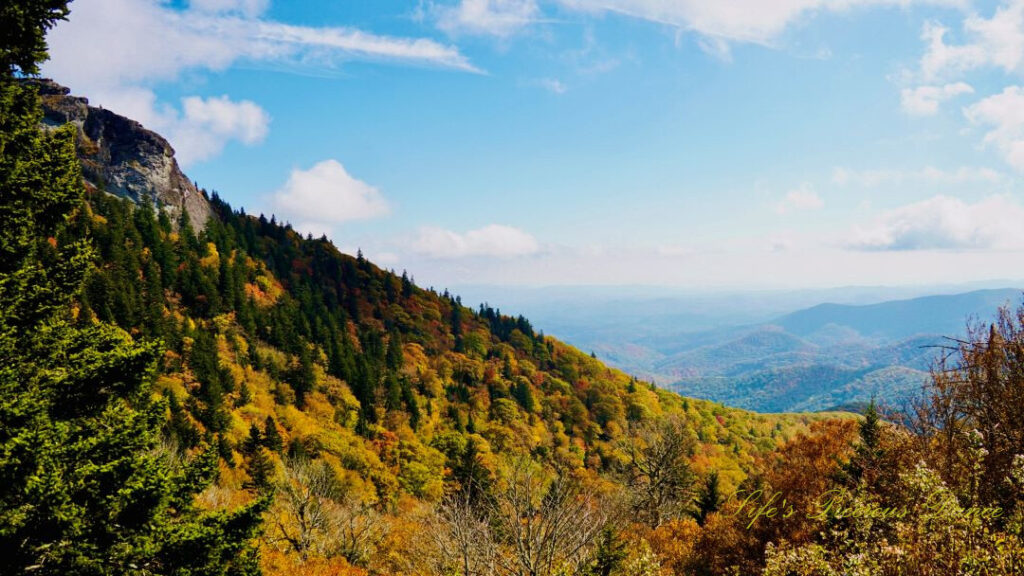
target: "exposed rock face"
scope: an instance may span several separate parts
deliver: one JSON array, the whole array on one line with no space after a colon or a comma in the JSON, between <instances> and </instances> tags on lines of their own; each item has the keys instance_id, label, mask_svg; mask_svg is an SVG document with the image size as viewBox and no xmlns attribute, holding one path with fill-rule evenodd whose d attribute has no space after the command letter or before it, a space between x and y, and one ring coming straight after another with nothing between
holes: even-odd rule
<instances>
[{"instance_id":1,"label":"exposed rock face","mask_svg":"<svg viewBox=\"0 0 1024 576\"><path fill-rule=\"evenodd\" d=\"M54 127L70 123L78 127L77 151L87 183L101 190L140 202L147 196L175 218L185 209L197 231L203 228L211 213L208 200L181 171L174 157L174 150L164 137L146 129L139 123L109 111L91 106L86 98L71 96L69 90L51 80L26 80L38 87L44 110L44 125Z\"/></svg>"}]
</instances>

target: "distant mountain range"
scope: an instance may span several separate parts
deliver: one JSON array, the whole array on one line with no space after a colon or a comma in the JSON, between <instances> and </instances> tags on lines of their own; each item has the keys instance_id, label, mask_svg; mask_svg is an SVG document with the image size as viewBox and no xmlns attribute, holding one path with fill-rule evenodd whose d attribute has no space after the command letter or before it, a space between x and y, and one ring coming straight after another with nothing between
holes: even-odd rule
<instances>
[{"instance_id":1,"label":"distant mountain range","mask_svg":"<svg viewBox=\"0 0 1024 576\"><path fill-rule=\"evenodd\" d=\"M899 290L873 289L845 289L828 293L759 293L731 296L670 297L664 293L575 300L569 309L549 310L526 307L538 325L625 370L652 379L680 393L764 412L819 410L856 407L874 398L898 408L919 390L948 337L962 336L969 320L989 321L1001 305L1019 303L1023 291L1017 288L984 289L952 294L922 295L892 300ZM805 304L816 296L842 298L846 303ZM797 303L805 306L784 310Z\"/></svg>"},{"instance_id":2,"label":"distant mountain range","mask_svg":"<svg viewBox=\"0 0 1024 576\"><path fill-rule=\"evenodd\" d=\"M996 289L949 295L937 295L865 305L822 304L785 315L765 325L735 329L734 338L695 348L677 350L654 363L653 370L672 379L671 388L686 395L707 398L758 411L798 411L856 407L874 397L899 409L928 379L929 371L949 337L962 336L968 321L990 320L999 306L1018 301L1022 292L1017 289ZM656 340L648 337L647 343L658 347Z\"/></svg>"},{"instance_id":3,"label":"distant mountain range","mask_svg":"<svg viewBox=\"0 0 1024 576\"><path fill-rule=\"evenodd\" d=\"M990 318L999 306L1020 300L1021 289L995 289L974 291L961 294L928 296L904 300L891 301L868 305L823 304L789 314L773 322L789 332L802 337L812 337L821 331L837 326L851 329L866 337L888 340L897 340L920 334L933 334L954 335L962 332L969 317Z\"/></svg>"}]
</instances>

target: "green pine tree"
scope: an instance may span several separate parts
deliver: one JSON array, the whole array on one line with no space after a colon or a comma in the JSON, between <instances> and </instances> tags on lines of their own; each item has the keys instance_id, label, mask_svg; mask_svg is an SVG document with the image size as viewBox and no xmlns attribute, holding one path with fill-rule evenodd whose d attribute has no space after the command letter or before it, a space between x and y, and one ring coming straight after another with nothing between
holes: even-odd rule
<instances>
[{"instance_id":1,"label":"green pine tree","mask_svg":"<svg viewBox=\"0 0 1024 576\"><path fill-rule=\"evenodd\" d=\"M845 464L840 473L843 481L852 488L862 484L872 488L879 473L879 462L884 454L881 445L881 419L875 399L873 397L864 413L863 418L859 426L859 440L854 449L854 453L849 462Z\"/></svg>"},{"instance_id":2,"label":"green pine tree","mask_svg":"<svg viewBox=\"0 0 1024 576\"><path fill-rule=\"evenodd\" d=\"M266 419L262 441L263 446L272 451L280 453L283 449L283 440L277 428L277 426L272 416L268 416Z\"/></svg>"},{"instance_id":3,"label":"green pine tree","mask_svg":"<svg viewBox=\"0 0 1024 576\"><path fill-rule=\"evenodd\" d=\"M0 9L0 195L0 331L0 574L142 574L237 575L258 573L255 538L266 501L261 500L235 511L204 512L195 507L194 498L216 475L216 451L208 447L182 464L162 447L160 430L165 422L166 404L154 400L151 387L160 348L157 342L136 342L126 332L109 325L73 321L72 302L84 285L92 254L84 242L68 242L62 230L82 206L83 186L71 127L45 133L40 130L41 112L34 87L15 78L12 71L34 72L45 55L44 32L67 13L66 1L7 0Z\"/></svg>"},{"instance_id":4,"label":"green pine tree","mask_svg":"<svg viewBox=\"0 0 1024 576\"><path fill-rule=\"evenodd\" d=\"M605 526L598 540L596 549L593 554L593 559L586 572L589 576L609 576L615 572L627 557L626 543L622 541L610 526Z\"/></svg>"},{"instance_id":5,"label":"green pine tree","mask_svg":"<svg viewBox=\"0 0 1024 576\"><path fill-rule=\"evenodd\" d=\"M694 515L699 525L703 526L709 515L719 510L722 500L719 483L719 476L717 470L711 470L700 489L696 499L696 510Z\"/></svg>"}]
</instances>

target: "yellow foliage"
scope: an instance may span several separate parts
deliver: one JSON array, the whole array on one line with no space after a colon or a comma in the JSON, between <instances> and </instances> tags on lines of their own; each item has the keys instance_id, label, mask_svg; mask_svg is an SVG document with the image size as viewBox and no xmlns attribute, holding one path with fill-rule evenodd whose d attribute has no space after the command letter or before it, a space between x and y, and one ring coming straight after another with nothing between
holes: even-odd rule
<instances>
[{"instance_id":1,"label":"yellow foliage","mask_svg":"<svg viewBox=\"0 0 1024 576\"><path fill-rule=\"evenodd\" d=\"M644 536L653 552L657 554L663 568L668 569L669 574L687 574L686 566L691 557L696 540L700 533L700 528L693 519L676 519L665 523L653 530L643 528Z\"/></svg>"},{"instance_id":2,"label":"yellow foliage","mask_svg":"<svg viewBox=\"0 0 1024 576\"><path fill-rule=\"evenodd\" d=\"M265 307L274 305L284 292L283 286L267 271L261 267L259 274L255 277L255 281L250 283L245 283L245 291L247 296L252 299L258 306Z\"/></svg>"},{"instance_id":3,"label":"yellow foliage","mask_svg":"<svg viewBox=\"0 0 1024 576\"><path fill-rule=\"evenodd\" d=\"M262 550L261 561L261 567L265 576L365 576L369 573L363 569L349 565L343 558L327 558L313 557L303 560L296 554L289 554L268 546Z\"/></svg>"},{"instance_id":4,"label":"yellow foliage","mask_svg":"<svg viewBox=\"0 0 1024 576\"><path fill-rule=\"evenodd\" d=\"M173 374L161 374L157 379L154 388L155 391L160 392L168 391L173 393L176 397L181 398L185 397L187 393L183 380L179 375Z\"/></svg>"},{"instance_id":5,"label":"yellow foliage","mask_svg":"<svg viewBox=\"0 0 1024 576\"><path fill-rule=\"evenodd\" d=\"M215 244L212 242L208 242L206 246L206 256L200 259L200 265L210 268L215 268L220 266L220 255Z\"/></svg>"}]
</instances>

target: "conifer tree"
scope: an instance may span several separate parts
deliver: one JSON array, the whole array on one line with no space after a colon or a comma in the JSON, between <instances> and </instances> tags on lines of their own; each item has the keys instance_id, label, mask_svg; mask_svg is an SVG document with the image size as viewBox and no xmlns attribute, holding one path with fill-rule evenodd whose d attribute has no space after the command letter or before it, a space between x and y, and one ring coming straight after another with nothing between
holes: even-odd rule
<instances>
[{"instance_id":1,"label":"conifer tree","mask_svg":"<svg viewBox=\"0 0 1024 576\"><path fill-rule=\"evenodd\" d=\"M611 526L604 527L598 540L591 564L586 572L590 576L609 576L615 572L627 557L626 543L621 540Z\"/></svg>"},{"instance_id":2,"label":"conifer tree","mask_svg":"<svg viewBox=\"0 0 1024 576\"><path fill-rule=\"evenodd\" d=\"M861 483L872 485L878 473L878 463L883 454L880 446L881 434L881 421L875 400L872 398L864 413L863 418L859 425L859 441L855 447L853 456L841 471L842 479L853 488Z\"/></svg>"},{"instance_id":3,"label":"conifer tree","mask_svg":"<svg viewBox=\"0 0 1024 576\"><path fill-rule=\"evenodd\" d=\"M699 525L703 526L710 514L718 511L721 505L721 496L719 484L719 476L717 470L712 470L705 479L703 486L701 486L696 499L696 507L695 518Z\"/></svg>"},{"instance_id":4,"label":"conifer tree","mask_svg":"<svg viewBox=\"0 0 1024 576\"><path fill-rule=\"evenodd\" d=\"M283 439L278 431L277 426L272 416L268 416L266 419L262 441L263 446L272 451L280 453L283 449Z\"/></svg>"},{"instance_id":5,"label":"conifer tree","mask_svg":"<svg viewBox=\"0 0 1024 576\"><path fill-rule=\"evenodd\" d=\"M44 32L67 13L67 1L9 0L0 5L0 222L0 415L0 574L126 574L237 575L258 573L254 541L264 501L231 511L202 512L193 499L216 475L216 451L208 447L180 465L161 446L160 428L165 421L166 406L153 400L151 386L160 345L154 342L136 342L125 332L110 325L73 322L72 299L83 287L92 254L84 242L70 242L62 230L82 207L83 186L71 126L48 133L40 131L41 111L34 87L15 78L12 71L35 72L45 55Z\"/></svg>"}]
</instances>

